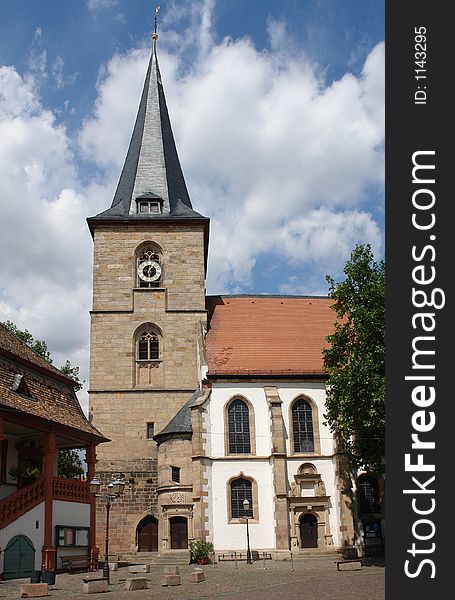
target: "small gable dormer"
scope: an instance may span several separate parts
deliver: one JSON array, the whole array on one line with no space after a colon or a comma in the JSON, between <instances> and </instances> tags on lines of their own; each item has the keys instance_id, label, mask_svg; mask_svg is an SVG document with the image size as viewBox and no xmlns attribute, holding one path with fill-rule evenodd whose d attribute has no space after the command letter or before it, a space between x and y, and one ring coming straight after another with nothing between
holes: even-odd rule
<instances>
[{"instance_id":1,"label":"small gable dormer","mask_svg":"<svg viewBox=\"0 0 455 600\"><path fill-rule=\"evenodd\" d=\"M24 376L23 374L16 373L14 377L13 383L11 387L12 391L22 395L30 398L32 397Z\"/></svg>"},{"instance_id":2,"label":"small gable dormer","mask_svg":"<svg viewBox=\"0 0 455 600\"><path fill-rule=\"evenodd\" d=\"M155 194L151 193L147 193L137 197L136 199L137 214L150 215L155 215L162 214L163 210L163 199L159 196Z\"/></svg>"}]
</instances>

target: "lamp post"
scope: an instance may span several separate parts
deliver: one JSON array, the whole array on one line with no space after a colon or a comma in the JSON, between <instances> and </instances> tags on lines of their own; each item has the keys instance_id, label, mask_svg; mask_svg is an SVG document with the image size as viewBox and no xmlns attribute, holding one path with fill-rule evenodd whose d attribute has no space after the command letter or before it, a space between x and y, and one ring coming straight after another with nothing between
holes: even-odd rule
<instances>
[{"instance_id":1,"label":"lamp post","mask_svg":"<svg viewBox=\"0 0 455 600\"><path fill-rule=\"evenodd\" d=\"M95 476L90 483L90 491L95 497L104 499L106 510L106 522L105 545L105 559L103 567L103 577L107 578L109 584L110 582L110 572L108 559L109 555L109 525L110 509L113 501L122 495L125 487L125 482L122 475L118 475L116 479L108 484L108 492L105 494L99 494L101 483Z\"/></svg>"},{"instance_id":2,"label":"lamp post","mask_svg":"<svg viewBox=\"0 0 455 600\"><path fill-rule=\"evenodd\" d=\"M247 561L246 559L247 564L252 564L252 562L249 538L249 526L248 522L250 502L246 498L243 502L243 504L244 514L246 522L247 540Z\"/></svg>"}]
</instances>

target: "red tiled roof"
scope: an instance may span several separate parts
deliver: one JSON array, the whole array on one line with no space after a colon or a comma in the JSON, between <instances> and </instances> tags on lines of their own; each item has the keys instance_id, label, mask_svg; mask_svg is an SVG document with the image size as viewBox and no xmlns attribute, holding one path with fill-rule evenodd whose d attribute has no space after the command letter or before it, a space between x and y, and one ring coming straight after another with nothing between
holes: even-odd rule
<instances>
[{"instance_id":1,"label":"red tiled roof","mask_svg":"<svg viewBox=\"0 0 455 600\"><path fill-rule=\"evenodd\" d=\"M107 440L86 418L79 403L74 391L75 382L49 363L40 357L16 336L0 324L0 408L15 411L60 424L88 434L98 442ZM22 374L30 396L15 392L13 386L16 374Z\"/></svg>"},{"instance_id":2,"label":"red tiled roof","mask_svg":"<svg viewBox=\"0 0 455 600\"><path fill-rule=\"evenodd\" d=\"M209 296L206 301L209 314L209 328L206 338L206 350L209 375L324 375L322 348L329 347L325 337L334 331L335 311L330 308L333 304L333 299L322 297L264 296Z\"/></svg>"}]
</instances>

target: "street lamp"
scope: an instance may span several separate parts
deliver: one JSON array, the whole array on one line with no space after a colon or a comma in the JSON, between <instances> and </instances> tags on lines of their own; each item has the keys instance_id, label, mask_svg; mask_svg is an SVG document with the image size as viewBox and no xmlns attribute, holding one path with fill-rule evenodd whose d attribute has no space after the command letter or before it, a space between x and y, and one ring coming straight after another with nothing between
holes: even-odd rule
<instances>
[{"instance_id":1,"label":"street lamp","mask_svg":"<svg viewBox=\"0 0 455 600\"><path fill-rule=\"evenodd\" d=\"M249 511L250 503L248 499L244 499L243 504L244 514L246 522L247 540L247 561L246 559L247 564L252 564L252 562L249 539L249 534L248 515Z\"/></svg>"},{"instance_id":2,"label":"street lamp","mask_svg":"<svg viewBox=\"0 0 455 600\"><path fill-rule=\"evenodd\" d=\"M114 481L110 482L107 486L108 490L107 494L99 494L101 483L95 476L90 483L90 491L95 497L104 499L106 510L106 524L105 547L105 559L103 567L103 577L107 578L109 584L110 582L110 573L108 557L109 555L109 522L110 510L112 502L123 494L125 483L123 476L118 475Z\"/></svg>"}]
</instances>

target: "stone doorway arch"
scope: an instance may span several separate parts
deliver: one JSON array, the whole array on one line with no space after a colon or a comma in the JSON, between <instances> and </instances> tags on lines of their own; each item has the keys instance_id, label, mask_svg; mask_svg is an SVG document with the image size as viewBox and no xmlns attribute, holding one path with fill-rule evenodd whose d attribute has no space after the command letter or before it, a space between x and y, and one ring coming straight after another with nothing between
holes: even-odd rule
<instances>
[{"instance_id":1,"label":"stone doorway arch","mask_svg":"<svg viewBox=\"0 0 455 600\"><path fill-rule=\"evenodd\" d=\"M318 520L313 514L309 513L304 513L300 518L299 522L300 536L300 546L302 549L307 548L318 548Z\"/></svg>"},{"instance_id":2,"label":"stone doorway arch","mask_svg":"<svg viewBox=\"0 0 455 600\"><path fill-rule=\"evenodd\" d=\"M140 521L137 527L137 532L138 552L158 552L158 521L153 515L148 515Z\"/></svg>"},{"instance_id":3,"label":"stone doorway arch","mask_svg":"<svg viewBox=\"0 0 455 600\"><path fill-rule=\"evenodd\" d=\"M188 549L188 521L186 517L180 516L169 517L170 535L170 545L171 549Z\"/></svg>"}]
</instances>

